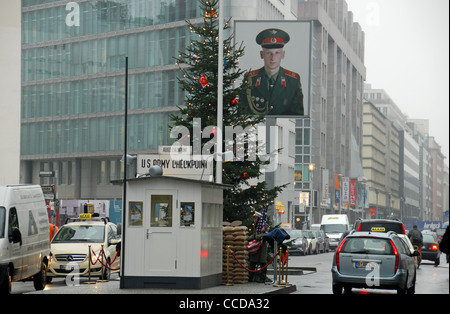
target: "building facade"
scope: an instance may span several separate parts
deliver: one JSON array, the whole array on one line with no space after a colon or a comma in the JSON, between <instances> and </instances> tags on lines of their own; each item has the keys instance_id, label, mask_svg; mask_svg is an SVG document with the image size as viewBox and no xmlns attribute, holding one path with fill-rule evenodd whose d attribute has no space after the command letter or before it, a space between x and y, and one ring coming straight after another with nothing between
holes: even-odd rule
<instances>
[{"instance_id":1,"label":"building facade","mask_svg":"<svg viewBox=\"0 0 450 314\"><path fill-rule=\"evenodd\" d=\"M20 180L20 93L20 61L21 15L20 1L16 1L0 0L0 8L8 7L8 10L0 10L0 93L2 97L0 104L0 144L2 153L0 155L0 185L14 184L18 184Z\"/></svg>"},{"instance_id":2,"label":"building facade","mask_svg":"<svg viewBox=\"0 0 450 314\"><path fill-rule=\"evenodd\" d=\"M178 111L178 106L184 106L185 95L178 85L179 70L174 59L190 42L193 35L185 22L202 23L204 14L200 9L198 0L116 0L100 1L22 0L22 90L21 183L54 184L58 185L58 198L63 200L96 199L112 200L122 198L122 189L109 183L123 177L122 159L124 147L125 57L129 57L128 154L156 153L159 145L170 145L169 130L169 115ZM242 1L230 0L225 3L225 14L237 20L296 20L298 1L259 0L246 1L244 7ZM294 174L294 150L292 144L292 149L283 151L279 157L278 171L269 178L274 185L285 184L287 178L291 184L279 198L288 209L292 207ZM295 140L295 121L291 119L281 119L274 123L278 130L280 145L287 145ZM40 177L41 171L53 171L54 177Z\"/></svg>"},{"instance_id":3,"label":"building facade","mask_svg":"<svg viewBox=\"0 0 450 314\"><path fill-rule=\"evenodd\" d=\"M311 223L320 223L321 215L341 212L349 215L351 222L361 215L361 207L340 201L335 190L335 180L337 176L360 182L363 177L361 164L363 83L366 75L366 69L364 65L364 33L359 24L353 21L353 13L348 11L347 2L340 0L317 0L298 3L298 20L313 21L313 54L311 118L296 121L296 154L295 159L296 183L295 187L298 192L307 192L313 189L313 203L311 217ZM301 206L297 206L296 214L300 220L303 215ZM309 164L314 164L314 171L308 169ZM340 188L337 193L341 195Z\"/></svg>"},{"instance_id":4,"label":"building facade","mask_svg":"<svg viewBox=\"0 0 450 314\"><path fill-rule=\"evenodd\" d=\"M366 182L368 197L368 205L364 212L363 218L401 218L400 202L401 198L399 189L400 171L400 145L399 132L392 122L371 102L366 101L364 105L363 122L363 151L362 149L364 176L367 180Z\"/></svg>"}]
</instances>

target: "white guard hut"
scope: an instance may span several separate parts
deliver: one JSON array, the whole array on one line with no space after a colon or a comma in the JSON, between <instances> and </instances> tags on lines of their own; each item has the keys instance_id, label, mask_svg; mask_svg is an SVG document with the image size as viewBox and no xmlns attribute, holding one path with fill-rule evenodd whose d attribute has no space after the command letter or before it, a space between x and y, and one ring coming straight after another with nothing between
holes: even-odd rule
<instances>
[{"instance_id":1,"label":"white guard hut","mask_svg":"<svg viewBox=\"0 0 450 314\"><path fill-rule=\"evenodd\" d=\"M152 288L201 289L221 284L222 264L223 189L227 186L210 182L164 176L127 179L126 219L123 225L125 235L124 246L124 265L121 284L121 288Z\"/></svg>"}]
</instances>

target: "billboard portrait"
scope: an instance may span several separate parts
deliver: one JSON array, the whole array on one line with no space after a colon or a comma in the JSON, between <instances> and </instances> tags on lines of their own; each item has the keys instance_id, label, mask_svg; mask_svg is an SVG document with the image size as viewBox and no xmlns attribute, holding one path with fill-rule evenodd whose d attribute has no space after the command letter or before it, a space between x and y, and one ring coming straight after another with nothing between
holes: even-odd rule
<instances>
[{"instance_id":1,"label":"billboard portrait","mask_svg":"<svg viewBox=\"0 0 450 314\"><path fill-rule=\"evenodd\" d=\"M310 112L311 34L311 22L295 21L235 21L235 41L238 45L242 42L245 49L245 55L239 58L240 68L246 73L244 80L246 85L245 94L239 96L239 105L243 111L253 114L277 117L298 118L309 116Z\"/></svg>"}]
</instances>

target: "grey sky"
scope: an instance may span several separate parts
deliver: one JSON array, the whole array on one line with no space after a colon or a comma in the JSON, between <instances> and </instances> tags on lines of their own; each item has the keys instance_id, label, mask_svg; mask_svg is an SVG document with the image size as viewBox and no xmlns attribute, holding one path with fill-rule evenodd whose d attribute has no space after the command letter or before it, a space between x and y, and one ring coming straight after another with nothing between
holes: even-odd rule
<instances>
[{"instance_id":1,"label":"grey sky","mask_svg":"<svg viewBox=\"0 0 450 314\"><path fill-rule=\"evenodd\" d=\"M441 151L447 158L445 163L449 164L449 21L449 0L346 0L349 10L354 13L354 21L359 23L366 34L365 49L365 63L367 70L366 82L376 89L384 89L401 110L411 119L428 119L430 123L430 135L435 137L437 142L442 147Z\"/></svg>"}]
</instances>

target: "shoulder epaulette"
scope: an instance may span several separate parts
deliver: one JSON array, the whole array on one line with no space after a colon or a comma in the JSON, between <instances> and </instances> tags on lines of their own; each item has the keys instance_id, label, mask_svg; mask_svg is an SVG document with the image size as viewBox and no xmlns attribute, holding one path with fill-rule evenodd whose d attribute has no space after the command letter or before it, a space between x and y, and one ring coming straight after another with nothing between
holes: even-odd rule
<instances>
[{"instance_id":1,"label":"shoulder epaulette","mask_svg":"<svg viewBox=\"0 0 450 314\"><path fill-rule=\"evenodd\" d=\"M253 77L258 75L259 71L260 70L255 70L247 73L248 77Z\"/></svg>"},{"instance_id":2,"label":"shoulder epaulette","mask_svg":"<svg viewBox=\"0 0 450 314\"><path fill-rule=\"evenodd\" d=\"M299 74L296 73L288 70L284 69L285 75L286 75L295 79L298 79L299 78Z\"/></svg>"}]
</instances>

